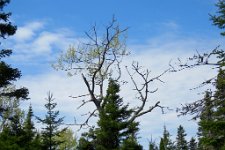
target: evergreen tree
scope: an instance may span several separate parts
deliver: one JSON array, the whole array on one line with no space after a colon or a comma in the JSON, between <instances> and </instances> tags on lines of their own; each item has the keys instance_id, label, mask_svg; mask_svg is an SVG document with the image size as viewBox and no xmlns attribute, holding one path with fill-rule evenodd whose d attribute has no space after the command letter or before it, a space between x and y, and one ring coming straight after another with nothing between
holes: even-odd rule
<instances>
[{"instance_id":1,"label":"evergreen tree","mask_svg":"<svg viewBox=\"0 0 225 150\"><path fill-rule=\"evenodd\" d=\"M19 110L18 111L14 116L3 128L2 132L0 134L0 147L3 149L19 149L19 150L24 148L24 142L25 144L24 137L24 131L22 126L23 122L23 112Z\"/></svg>"},{"instance_id":2,"label":"evergreen tree","mask_svg":"<svg viewBox=\"0 0 225 150\"><path fill-rule=\"evenodd\" d=\"M126 148L129 144L129 148L134 147L136 147L134 148L141 146L137 143L136 138L136 133L138 130L138 123L134 122L129 122L127 121L131 115L132 111L131 109L128 109L128 105L124 105L123 102L122 98L120 98L118 94L120 90L120 88L118 84L114 80L110 79L109 82L107 91L105 99L105 103L103 109L100 111L98 124L99 128L95 131L96 135L97 149L107 149L105 150L114 149L119 149L121 143L124 139L123 148Z\"/></svg>"},{"instance_id":3,"label":"evergreen tree","mask_svg":"<svg viewBox=\"0 0 225 150\"><path fill-rule=\"evenodd\" d=\"M160 139L159 150L166 150L164 142L164 139L162 138Z\"/></svg>"},{"instance_id":4,"label":"evergreen tree","mask_svg":"<svg viewBox=\"0 0 225 150\"><path fill-rule=\"evenodd\" d=\"M207 141L213 138L213 133L212 135L211 127L208 125L212 124L213 120L214 110L213 112L214 102L211 98L212 98L212 93L208 91L206 91L203 103L203 108L200 115L200 120L198 124L199 124L198 132L199 140L199 144L198 144L200 149L213 149Z\"/></svg>"},{"instance_id":5,"label":"evergreen tree","mask_svg":"<svg viewBox=\"0 0 225 150\"><path fill-rule=\"evenodd\" d=\"M220 69L218 74L217 77L215 85L216 85L216 90L214 94L209 98L207 97L210 97L206 95L205 100L206 101L204 105L208 108L201 113L201 119L199 123L199 136L200 134L199 141L199 146L203 149L216 149L214 150L225 148L225 114L225 70Z\"/></svg>"},{"instance_id":6,"label":"evergreen tree","mask_svg":"<svg viewBox=\"0 0 225 150\"><path fill-rule=\"evenodd\" d=\"M90 128L89 131L89 132L82 133L82 135L78 142L77 150L95 150L96 148L95 149L96 141L96 136L94 132L94 128Z\"/></svg>"},{"instance_id":7,"label":"evergreen tree","mask_svg":"<svg viewBox=\"0 0 225 150\"><path fill-rule=\"evenodd\" d=\"M174 150L175 148L174 144L173 143L170 138L170 134L167 130L165 125L164 127L163 136L160 141L159 149L162 150Z\"/></svg>"},{"instance_id":8,"label":"evergreen tree","mask_svg":"<svg viewBox=\"0 0 225 150\"><path fill-rule=\"evenodd\" d=\"M197 150L197 143L195 139L195 138L192 137L190 140L189 144L188 148L189 146L188 150Z\"/></svg>"},{"instance_id":9,"label":"evergreen tree","mask_svg":"<svg viewBox=\"0 0 225 150\"><path fill-rule=\"evenodd\" d=\"M23 128L24 132L24 142L25 142L24 146L26 150L29 150L33 148L33 147L37 147L37 144L35 140L36 136L35 138L36 135L37 137L34 124L32 120L33 114L32 106L30 104L29 108L26 118L24 122Z\"/></svg>"},{"instance_id":10,"label":"evergreen tree","mask_svg":"<svg viewBox=\"0 0 225 150\"><path fill-rule=\"evenodd\" d=\"M188 150L187 142L185 138L186 136L186 134L184 128L180 125L178 128L177 132L176 143L176 150Z\"/></svg>"},{"instance_id":11,"label":"evergreen tree","mask_svg":"<svg viewBox=\"0 0 225 150\"><path fill-rule=\"evenodd\" d=\"M219 2L215 5L217 6L219 10L218 9L218 13L217 17L216 15L211 16L211 18L213 21L214 25L218 26L220 29L224 29L225 27L225 0L219 0ZM221 35L225 36L225 32L222 32Z\"/></svg>"},{"instance_id":12,"label":"evergreen tree","mask_svg":"<svg viewBox=\"0 0 225 150\"><path fill-rule=\"evenodd\" d=\"M157 145L152 139L152 137L150 142L149 140L149 150L158 150L158 146Z\"/></svg>"},{"instance_id":13,"label":"evergreen tree","mask_svg":"<svg viewBox=\"0 0 225 150\"><path fill-rule=\"evenodd\" d=\"M63 118L58 118L59 114L59 111L56 111L54 110L57 104L58 103L54 103L53 95L49 92L48 95L47 100L46 98L47 102L45 105L46 110L47 108L47 114L46 114L44 119L42 119L39 117L37 117L37 120L43 124L45 125L42 132L42 142L43 149L48 150L55 150L60 143L62 143L62 141L58 141L54 138L57 136L59 136L60 133L66 129L60 130L58 129L59 127L63 122Z\"/></svg>"},{"instance_id":14,"label":"evergreen tree","mask_svg":"<svg viewBox=\"0 0 225 150\"><path fill-rule=\"evenodd\" d=\"M212 130L215 135L214 139L215 141L215 148L220 149L225 149L225 71L224 69L220 69L218 75L217 74L216 87L216 91L214 95L215 105L215 119L212 125L213 126Z\"/></svg>"},{"instance_id":15,"label":"evergreen tree","mask_svg":"<svg viewBox=\"0 0 225 150\"><path fill-rule=\"evenodd\" d=\"M0 51L0 97L2 97L4 99L8 97L9 98L23 99L27 99L28 94L28 90L26 88L22 88L14 89L9 91L7 90L3 90L7 87L12 86L14 81L15 81L21 77L21 73L20 72L17 68L13 68L8 64L2 60L3 58L8 57L12 54L12 50L8 49L3 49L1 50ZM3 12L3 8L11 1L9 0L1 0L0 3L0 38L4 39L2 41L8 37L14 35L16 31L16 26L12 25L10 21L9 20L11 13L7 13ZM10 106L0 106L0 116L2 116L2 112L6 111Z\"/></svg>"},{"instance_id":16,"label":"evergreen tree","mask_svg":"<svg viewBox=\"0 0 225 150\"><path fill-rule=\"evenodd\" d=\"M136 137L131 136L129 137L123 141L121 146L120 150L142 150L143 148L138 142L136 138Z\"/></svg>"}]
</instances>

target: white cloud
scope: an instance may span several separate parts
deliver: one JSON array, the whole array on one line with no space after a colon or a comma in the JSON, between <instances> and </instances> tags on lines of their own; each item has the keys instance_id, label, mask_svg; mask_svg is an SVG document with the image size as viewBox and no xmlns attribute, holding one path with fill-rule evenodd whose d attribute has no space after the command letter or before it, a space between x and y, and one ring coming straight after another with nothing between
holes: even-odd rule
<instances>
[{"instance_id":1,"label":"white cloud","mask_svg":"<svg viewBox=\"0 0 225 150\"><path fill-rule=\"evenodd\" d=\"M14 39L19 42L24 42L31 39L35 34L36 31L41 29L44 25L44 24L45 23L41 22L35 21L37 22L31 22L25 25L26 26L18 27L16 34L14 35Z\"/></svg>"},{"instance_id":2,"label":"white cloud","mask_svg":"<svg viewBox=\"0 0 225 150\"><path fill-rule=\"evenodd\" d=\"M31 63L32 62L42 59L42 61L48 62L55 58L56 54L60 51L62 51L68 48L68 45L75 45L78 43L79 37L74 37L73 33L74 32L67 29L60 29L53 31L46 31L48 27L47 23L41 22L31 22L23 26L18 28L16 35L7 42L6 47L10 47L14 50L14 54L10 59L16 62L27 62Z\"/></svg>"}]
</instances>

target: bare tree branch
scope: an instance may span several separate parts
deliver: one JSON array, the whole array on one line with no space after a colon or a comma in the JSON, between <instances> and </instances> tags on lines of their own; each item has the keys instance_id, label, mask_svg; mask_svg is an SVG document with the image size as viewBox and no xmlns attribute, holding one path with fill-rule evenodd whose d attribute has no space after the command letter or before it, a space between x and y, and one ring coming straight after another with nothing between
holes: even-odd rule
<instances>
[{"instance_id":1,"label":"bare tree branch","mask_svg":"<svg viewBox=\"0 0 225 150\"><path fill-rule=\"evenodd\" d=\"M149 93L154 93L158 90L157 89L149 91L149 84L154 81L157 80L161 82L163 81L159 78L169 71L169 69L165 70L164 72L157 76L152 78L149 78L150 74L150 71L148 70L142 71L142 66L138 65L140 64L136 62L133 62L132 66L132 70L134 70L134 72L132 75L128 68L127 66L126 68L127 72L130 77L131 80L134 86L134 89L138 94L139 95L138 98L141 102L141 105L137 107L133 114L134 115L130 118L129 122L132 122L137 118L141 116L150 112L156 108L158 108L157 107L162 109L162 112L164 107L159 105L160 103L160 101L156 102L155 105L151 106L146 110L145 109L146 105L149 95ZM134 78L135 73L136 74L142 79L142 84L139 86L137 82Z\"/></svg>"}]
</instances>

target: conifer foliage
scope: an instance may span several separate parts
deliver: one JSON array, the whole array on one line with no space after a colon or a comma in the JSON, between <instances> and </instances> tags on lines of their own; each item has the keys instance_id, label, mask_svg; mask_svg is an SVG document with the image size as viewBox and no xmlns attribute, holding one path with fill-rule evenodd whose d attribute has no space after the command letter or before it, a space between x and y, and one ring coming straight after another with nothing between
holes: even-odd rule
<instances>
[{"instance_id":1,"label":"conifer foliage","mask_svg":"<svg viewBox=\"0 0 225 150\"><path fill-rule=\"evenodd\" d=\"M128 120L132 112L132 110L128 108L128 105L124 105L122 99L118 94L120 90L120 86L114 80L110 79L109 82L107 92L105 99L105 103L103 109L100 111L98 124L99 128L97 130L96 128L97 149L117 149L119 148L122 141L124 140L123 146L125 150L128 145L129 147L130 148L135 147L135 149L139 148L140 149L138 144L136 140L136 133L138 130L138 123L134 122L128 122Z\"/></svg>"},{"instance_id":2,"label":"conifer foliage","mask_svg":"<svg viewBox=\"0 0 225 150\"><path fill-rule=\"evenodd\" d=\"M201 112L201 115L199 125L199 143L201 148L220 149L225 148L225 115L224 117L225 111L225 70L221 69L220 69L218 74L217 77L215 85L216 87L216 91L212 95L206 94L205 98L205 102L204 104L206 109L205 110Z\"/></svg>"},{"instance_id":3,"label":"conifer foliage","mask_svg":"<svg viewBox=\"0 0 225 150\"><path fill-rule=\"evenodd\" d=\"M4 49L0 50L0 97L4 98L3 99L7 97L12 98L23 99L27 99L28 93L28 91L25 87L12 90L3 90L6 88L13 85L13 82L17 80L21 77L21 73L17 68L13 68L8 64L4 61L1 59L8 57L12 54L12 50L8 49ZM9 0L1 0L0 3L0 38L4 39L1 41L3 41L9 36L11 36L15 34L17 27L11 24L11 23L9 20L11 13L7 13L3 12L3 8L11 1ZM9 108L1 106L0 106L0 116L3 114L1 113Z\"/></svg>"},{"instance_id":4,"label":"conifer foliage","mask_svg":"<svg viewBox=\"0 0 225 150\"><path fill-rule=\"evenodd\" d=\"M160 141L160 145L159 146L160 150L171 150L175 149L175 147L171 139L170 140L170 135L169 130L168 132L165 125L164 127L163 136Z\"/></svg>"},{"instance_id":5,"label":"conifer foliage","mask_svg":"<svg viewBox=\"0 0 225 150\"><path fill-rule=\"evenodd\" d=\"M225 0L219 0L219 1L216 5L218 8L218 15L214 15L210 18L213 20L214 25L218 26L220 29L225 29ZM225 36L225 31L224 31L220 33L222 34L221 35Z\"/></svg>"},{"instance_id":6,"label":"conifer foliage","mask_svg":"<svg viewBox=\"0 0 225 150\"><path fill-rule=\"evenodd\" d=\"M176 145L176 150L188 150L188 147L186 139L185 140L186 134L184 128L180 125L177 130Z\"/></svg>"},{"instance_id":7,"label":"conifer foliage","mask_svg":"<svg viewBox=\"0 0 225 150\"><path fill-rule=\"evenodd\" d=\"M39 117L37 117L37 120L42 123L45 127L41 128L43 129L42 134L42 139L43 137L42 143L43 149L50 150L55 150L60 143L64 141L58 141L53 137L59 136L59 135L63 130L59 130L59 126L63 123L63 118L58 118L59 114L59 111L55 111L55 106L56 108L57 103L54 103L53 93L52 95L49 91L48 95L47 99L46 97L47 103L46 102L45 107L47 110L47 114L46 114L44 119L42 119Z\"/></svg>"}]
</instances>

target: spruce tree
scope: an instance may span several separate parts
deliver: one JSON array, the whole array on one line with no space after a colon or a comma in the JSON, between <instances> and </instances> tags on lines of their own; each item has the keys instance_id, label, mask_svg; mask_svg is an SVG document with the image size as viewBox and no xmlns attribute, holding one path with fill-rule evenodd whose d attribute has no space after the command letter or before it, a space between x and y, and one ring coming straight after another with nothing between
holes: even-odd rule
<instances>
[{"instance_id":1,"label":"spruce tree","mask_svg":"<svg viewBox=\"0 0 225 150\"><path fill-rule=\"evenodd\" d=\"M197 150L197 143L195 139L195 138L192 137L190 140L189 145L188 143L189 147L188 145L188 150Z\"/></svg>"},{"instance_id":2,"label":"spruce tree","mask_svg":"<svg viewBox=\"0 0 225 150\"><path fill-rule=\"evenodd\" d=\"M100 111L99 116L98 127L100 127L96 129L96 135L97 149L103 149L108 150L119 149L122 141L124 141L122 144L123 149L129 146L129 148L127 149L138 148L142 147L137 143L136 138L136 133L138 130L138 123L136 122L128 122L128 120L132 112L132 110L128 108L128 105L124 105L122 99L118 94L120 90L120 88L118 84L114 80L110 79L109 82L107 91L105 99L105 103L103 109Z\"/></svg>"},{"instance_id":3,"label":"spruce tree","mask_svg":"<svg viewBox=\"0 0 225 150\"><path fill-rule=\"evenodd\" d=\"M218 14L216 15L211 16L211 18L213 22L213 24L217 26L221 29L225 29L225 0L219 0L219 1L216 5L218 8ZM221 35L225 36L225 32L221 32Z\"/></svg>"},{"instance_id":4,"label":"spruce tree","mask_svg":"<svg viewBox=\"0 0 225 150\"><path fill-rule=\"evenodd\" d=\"M43 149L48 150L55 150L60 143L63 143L60 141L58 141L54 138L57 136L59 136L60 132L64 131L66 129L60 130L59 131L59 127L63 122L63 118L58 118L59 114L59 111L56 111L54 110L57 104L57 103L52 102L54 101L53 95L49 92L48 95L47 99L46 97L47 103L46 102L45 107L47 110L47 114L46 114L44 119L42 119L39 117L37 117L37 120L42 123L45 127L41 128L43 129L42 134L42 143Z\"/></svg>"},{"instance_id":5,"label":"spruce tree","mask_svg":"<svg viewBox=\"0 0 225 150\"><path fill-rule=\"evenodd\" d=\"M162 150L174 150L175 148L175 147L171 139L170 138L170 134L167 130L165 125L164 127L163 136L160 140L160 142L159 149Z\"/></svg>"},{"instance_id":6,"label":"spruce tree","mask_svg":"<svg viewBox=\"0 0 225 150\"><path fill-rule=\"evenodd\" d=\"M78 142L77 150L95 150L96 148L95 149L96 145L96 136L94 132L94 128L90 128L89 131L90 132L86 132L82 133L82 134Z\"/></svg>"},{"instance_id":7,"label":"spruce tree","mask_svg":"<svg viewBox=\"0 0 225 150\"><path fill-rule=\"evenodd\" d=\"M34 115L33 114L32 106L30 104L28 112L23 125L24 134L23 138L24 136L24 146L26 150L32 149L33 147L37 147L37 144L35 140L36 138L36 136L38 136L35 130L35 127L33 122L32 119ZM40 146L40 143L39 144Z\"/></svg>"},{"instance_id":8,"label":"spruce tree","mask_svg":"<svg viewBox=\"0 0 225 150\"><path fill-rule=\"evenodd\" d=\"M214 105L215 105L213 100L212 99L212 93L208 91L206 91L202 106L205 109L202 109L200 116L200 120L198 124L199 125L198 132L199 139L199 143L198 145L200 149L213 149L211 145L210 147L209 141L208 143L209 140L215 138L212 136L214 136L210 126L213 122L214 109L213 111Z\"/></svg>"},{"instance_id":9,"label":"spruce tree","mask_svg":"<svg viewBox=\"0 0 225 150\"><path fill-rule=\"evenodd\" d=\"M217 74L216 87L216 91L214 95L215 105L215 114L214 119L215 119L212 126L213 126L212 130L215 134L215 140L214 138L216 144L215 148L220 149L225 149L225 71L224 69L220 69L218 75Z\"/></svg>"},{"instance_id":10,"label":"spruce tree","mask_svg":"<svg viewBox=\"0 0 225 150\"><path fill-rule=\"evenodd\" d=\"M152 140L152 137L151 140L149 142L149 150L158 150L158 147L156 143L154 143L156 142Z\"/></svg>"},{"instance_id":11,"label":"spruce tree","mask_svg":"<svg viewBox=\"0 0 225 150\"><path fill-rule=\"evenodd\" d=\"M176 150L188 150L187 142L185 138L186 136L186 134L184 128L180 125L177 130L176 145Z\"/></svg>"},{"instance_id":12,"label":"spruce tree","mask_svg":"<svg viewBox=\"0 0 225 150\"><path fill-rule=\"evenodd\" d=\"M28 90L25 88L19 88L8 91L9 90L3 90L6 88L10 86L13 86L13 82L17 80L21 77L21 73L17 68L13 68L2 59L8 57L12 54L12 50L8 49L3 49L1 50L0 51L0 97L4 98L2 99L8 98L27 99L28 94ZM9 21L9 17L11 16L11 13L7 13L3 12L3 8L11 1L9 0L1 0L0 3L0 37L4 43L4 40L9 36L11 36L15 34L17 28ZM0 116L2 116L2 112L6 111L10 106L0 106Z\"/></svg>"},{"instance_id":13,"label":"spruce tree","mask_svg":"<svg viewBox=\"0 0 225 150\"><path fill-rule=\"evenodd\" d=\"M160 139L159 150L166 150L164 142L164 139L162 138Z\"/></svg>"}]
</instances>

